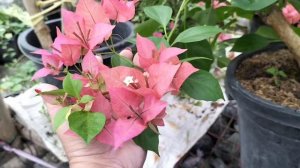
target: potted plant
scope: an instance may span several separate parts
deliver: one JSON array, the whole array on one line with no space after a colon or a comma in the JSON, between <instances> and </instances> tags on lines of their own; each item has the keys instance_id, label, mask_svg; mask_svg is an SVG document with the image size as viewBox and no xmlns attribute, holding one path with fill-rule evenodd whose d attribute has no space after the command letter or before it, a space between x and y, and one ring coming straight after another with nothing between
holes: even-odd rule
<instances>
[{"instance_id":1,"label":"potted plant","mask_svg":"<svg viewBox=\"0 0 300 168\"><path fill-rule=\"evenodd\" d=\"M36 72L32 79L37 79L45 76L63 74L63 89L48 91L36 90L37 93L45 97L47 102L51 104L58 104L63 107L55 114L54 127L56 129L66 122L69 127L69 133L81 137L87 144L96 140L104 144L111 145L116 149L131 139L144 149L158 153L158 126L163 126L163 120L167 103L161 100L165 94L170 93L177 94L182 93L196 99L214 101L223 98L222 92L217 80L208 71L196 69L189 61L204 59L203 57L187 54L187 56L179 59L187 50L182 48L178 48L177 45L188 46L193 42L197 42L218 36L221 31L217 26L203 26L191 27L179 32L175 29L167 28L173 16L173 10L169 6L159 5L147 7L145 11L147 16L159 24L158 28L163 30L165 34L160 38L147 38L137 34L135 42L137 50L136 54L127 49L119 53L110 45L109 50L114 54L111 60L111 67L104 65L103 60L95 55L94 47L98 44L110 40L114 26L109 22L104 22L107 16L101 15L101 5L106 5L110 15L114 20L123 19L119 14L125 11L117 11L118 15L114 15L114 6L122 6L125 2L127 6L134 6L134 1L104 0L104 4L91 0L79 0L76 13L65 10L63 21L64 33L59 32L52 45L53 51L39 50L35 52L42 56L44 67ZM179 26L180 18L189 1L183 0L180 5L178 13L174 13L174 27ZM69 68L73 66L80 72L75 73ZM83 8L82 4L87 4L88 8ZM125 15L130 11L134 13L132 7ZM86 11L94 11L87 15ZM93 8L100 10L89 10ZM97 18L96 21L90 18ZM75 65L79 62L79 66Z\"/></svg>"},{"instance_id":2,"label":"potted plant","mask_svg":"<svg viewBox=\"0 0 300 168\"><path fill-rule=\"evenodd\" d=\"M231 62L227 69L226 84L227 92L237 101L239 108L239 120L241 143L241 166L246 168L267 167L277 168L286 167L295 167L299 166L298 148L300 137L299 90L300 92L299 75L300 56L299 49L300 39L298 33L298 28L292 26L300 20L299 9L299 2L294 0L284 1L271 0L263 1L233 0L231 2L232 8L238 8L242 11L251 14L256 14L270 27L264 26L260 27L255 33L248 34L236 40L233 51L245 52ZM293 11L286 11L287 5L295 7ZM281 40L285 43L272 43L280 41Z\"/></svg>"},{"instance_id":3,"label":"potted plant","mask_svg":"<svg viewBox=\"0 0 300 168\"><path fill-rule=\"evenodd\" d=\"M52 41L57 34L56 30L59 28L64 29L61 27L62 23L61 18L50 20L41 25L44 29L43 33L39 33L40 35L37 35L35 28L30 28L26 30L21 33L18 39L18 44L23 54L31 60L36 64L37 68L42 68L43 66L42 59L39 54L35 54L34 51L42 48L51 49ZM109 47L113 47L117 51L119 52L126 48L130 48L134 45L128 42L134 36L134 32L133 24L128 21L132 18L126 18L127 16L124 18L118 18L118 22L113 30L113 35L111 39L107 43L99 44L94 50L97 54L101 54L106 65L109 65L112 54L109 49ZM42 17L61 5L64 11L65 9L64 1L37 1L36 4L36 8L43 8L48 7L39 13L35 13L32 17L33 24L39 25ZM61 88L61 81L56 78L50 77L45 77L44 80L46 83L50 83L55 85ZM30 5L30 1L25 1L26 5ZM47 44L41 44L41 41L38 39L43 39L42 41ZM44 38L38 37L43 34ZM68 2L74 2L72 1L65 1ZM29 7L30 10L33 7ZM47 34L48 31L51 34ZM35 1L32 1L33 4Z\"/></svg>"}]
</instances>

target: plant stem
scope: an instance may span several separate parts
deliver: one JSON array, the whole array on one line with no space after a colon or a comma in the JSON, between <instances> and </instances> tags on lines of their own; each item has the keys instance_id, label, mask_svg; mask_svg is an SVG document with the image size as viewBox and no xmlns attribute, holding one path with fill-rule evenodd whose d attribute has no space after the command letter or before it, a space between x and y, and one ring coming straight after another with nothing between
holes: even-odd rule
<instances>
[{"instance_id":1,"label":"plant stem","mask_svg":"<svg viewBox=\"0 0 300 168\"><path fill-rule=\"evenodd\" d=\"M277 33L281 39L287 46L289 49L295 56L294 56L297 61L299 66L300 66L300 38L294 31L284 17L282 13L275 5L271 12L266 18L266 20L267 24L271 25Z\"/></svg>"},{"instance_id":2,"label":"plant stem","mask_svg":"<svg viewBox=\"0 0 300 168\"><path fill-rule=\"evenodd\" d=\"M61 2L56 2L51 6L48 8L44 10L39 13L36 14L30 17L32 18L30 19L34 20L48 13L49 12L50 12L61 5L62 4L62 0Z\"/></svg>"},{"instance_id":3,"label":"plant stem","mask_svg":"<svg viewBox=\"0 0 300 168\"><path fill-rule=\"evenodd\" d=\"M167 39L167 40L170 44L170 40L174 32L178 25L179 18L181 14L182 10L183 11L189 0L183 0L181 4L180 8L175 18L174 28L172 29Z\"/></svg>"},{"instance_id":4,"label":"plant stem","mask_svg":"<svg viewBox=\"0 0 300 168\"><path fill-rule=\"evenodd\" d=\"M51 5L60 0L50 0L42 1L40 0L36 2L36 6L37 6L41 8L45 7L46 6Z\"/></svg>"}]
</instances>

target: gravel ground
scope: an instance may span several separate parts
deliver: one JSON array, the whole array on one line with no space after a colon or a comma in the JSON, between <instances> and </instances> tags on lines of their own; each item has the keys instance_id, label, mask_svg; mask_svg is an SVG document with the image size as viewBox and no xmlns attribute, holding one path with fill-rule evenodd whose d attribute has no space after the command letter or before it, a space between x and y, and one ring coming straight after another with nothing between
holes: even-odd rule
<instances>
[{"instance_id":1,"label":"gravel ground","mask_svg":"<svg viewBox=\"0 0 300 168\"><path fill-rule=\"evenodd\" d=\"M181 159L175 167L178 168L240 168L240 159L239 161L240 153L239 136L237 120L237 105L235 101L231 101L226 107L221 115L212 126L209 130L195 145L187 154L186 156Z\"/></svg>"}]
</instances>

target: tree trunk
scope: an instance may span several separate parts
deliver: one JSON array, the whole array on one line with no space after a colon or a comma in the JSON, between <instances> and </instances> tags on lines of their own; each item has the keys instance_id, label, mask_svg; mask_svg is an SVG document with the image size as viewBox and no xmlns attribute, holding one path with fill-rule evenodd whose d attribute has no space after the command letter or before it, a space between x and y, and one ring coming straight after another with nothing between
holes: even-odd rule
<instances>
[{"instance_id":1,"label":"tree trunk","mask_svg":"<svg viewBox=\"0 0 300 168\"><path fill-rule=\"evenodd\" d=\"M50 49L53 42L50 34L50 30L44 22L44 20L42 20L39 22L33 27L35 32L42 47L42 48L46 49ZM36 0L23 0L23 3L26 9L31 16L32 16L40 12L41 11L36 5Z\"/></svg>"},{"instance_id":2,"label":"tree trunk","mask_svg":"<svg viewBox=\"0 0 300 168\"><path fill-rule=\"evenodd\" d=\"M281 39L287 46L291 52L295 55L295 59L297 60L299 67L300 65L300 38L294 31L288 22L287 22L282 13L279 9L274 7L270 14L266 17L266 23L273 27Z\"/></svg>"}]
</instances>

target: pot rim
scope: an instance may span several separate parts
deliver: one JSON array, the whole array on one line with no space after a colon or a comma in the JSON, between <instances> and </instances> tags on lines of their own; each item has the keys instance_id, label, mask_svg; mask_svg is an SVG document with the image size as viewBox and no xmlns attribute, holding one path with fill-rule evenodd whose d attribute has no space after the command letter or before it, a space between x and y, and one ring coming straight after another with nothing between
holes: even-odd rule
<instances>
[{"instance_id":1,"label":"pot rim","mask_svg":"<svg viewBox=\"0 0 300 168\"><path fill-rule=\"evenodd\" d=\"M261 53L274 50L272 51L276 52L278 50L288 48L282 43L272 43L271 45L260 50L248 53L244 53L240 55L233 60L232 60L227 69L226 76L226 87L229 92L229 95L235 97L236 94L240 94L243 98L245 98L249 101L254 102L259 105L264 106L268 107L267 108L273 110L264 112L270 114L275 112L279 114L280 115L289 115L293 117L298 118L300 121L300 115L299 110L289 108L272 102L264 99L251 93L251 92L247 90L241 85L239 81L235 76L235 74L236 70L241 63L242 62L246 59ZM286 121L285 124L287 124Z\"/></svg>"},{"instance_id":2,"label":"pot rim","mask_svg":"<svg viewBox=\"0 0 300 168\"><path fill-rule=\"evenodd\" d=\"M34 31L33 28L28 28L19 35L18 40L18 44L20 49L22 50L23 47L31 51L35 51L42 48L40 48L36 47L27 42L27 40L22 41L22 45L21 43L21 39L26 39L26 38L30 32ZM129 35L127 37L120 41L114 44L113 46L116 48L124 44L124 42L128 42L128 40L134 36L134 31L131 31ZM132 30L134 29L134 26L132 22L128 21L129 22L123 22L119 24L125 24L127 26ZM45 22L47 25L53 23L62 21L61 20L61 18L57 18L59 19L53 19ZM95 50L97 51L95 52L101 52L109 49L110 48L106 46Z\"/></svg>"}]
</instances>

